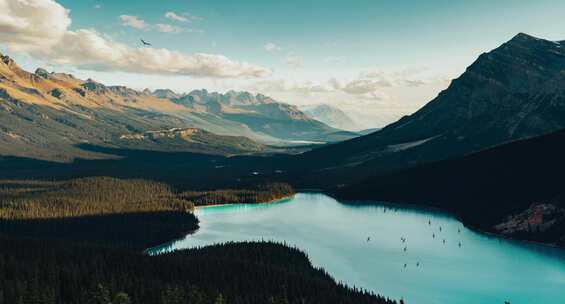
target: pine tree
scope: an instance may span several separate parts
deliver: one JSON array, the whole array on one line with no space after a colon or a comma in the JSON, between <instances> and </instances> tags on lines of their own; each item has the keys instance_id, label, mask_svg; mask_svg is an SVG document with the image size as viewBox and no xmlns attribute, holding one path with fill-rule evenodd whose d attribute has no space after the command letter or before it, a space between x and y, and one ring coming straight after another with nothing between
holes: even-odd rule
<instances>
[{"instance_id":1,"label":"pine tree","mask_svg":"<svg viewBox=\"0 0 565 304\"><path fill-rule=\"evenodd\" d=\"M103 285L102 284L98 284L95 291L93 293L89 302L92 304L109 304L111 303L110 298L110 293L107 288Z\"/></svg>"},{"instance_id":2,"label":"pine tree","mask_svg":"<svg viewBox=\"0 0 565 304\"><path fill-rule=\"evenodd\" d=\"M226 304L226 301L224 299L222 294L220 293L219 293L214 303L215 304Z\"/></svg>"},{"instance_id":3,"label":"pine tree","mask_svg":"<svg viewBox=\"0 0 565 304\"><path fill-rule=\"evenodd\" d=\"M128 294L123 292L120 292L115 295L113 299L112 304L131 304L131 302L130 298Z\"/></svg>"}]
</instances>

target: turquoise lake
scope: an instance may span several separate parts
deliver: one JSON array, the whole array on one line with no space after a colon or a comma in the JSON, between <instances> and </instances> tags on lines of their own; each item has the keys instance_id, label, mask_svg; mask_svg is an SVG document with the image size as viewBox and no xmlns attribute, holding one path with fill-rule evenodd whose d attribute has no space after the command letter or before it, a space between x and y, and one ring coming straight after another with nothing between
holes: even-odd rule
<instances>
[{"instance_id":1,"label":"turquoise lake","mask_svg":"<svg viewBox=\"0 0 565 304\"><path fill-rule=\"evenodd\" d=\"M508 301L513 304L554 303L565 304L565 251L560 249L508 240L482 234L465 228L461 222L449 215L440 212L386 204L356 206L343 204L323 194L299 193L292 198L274 203L254 205L231 205L200 208L196 211L201 227L197 232L180 240L152 249L152 253L202 246L221 242L251 240L274 240L295 246L307 253L314 266L323 268L338 281L396 299L404 298L407 304L425 304L444 303L457 304L502 303Z\"/></svg>"}]
</instances>

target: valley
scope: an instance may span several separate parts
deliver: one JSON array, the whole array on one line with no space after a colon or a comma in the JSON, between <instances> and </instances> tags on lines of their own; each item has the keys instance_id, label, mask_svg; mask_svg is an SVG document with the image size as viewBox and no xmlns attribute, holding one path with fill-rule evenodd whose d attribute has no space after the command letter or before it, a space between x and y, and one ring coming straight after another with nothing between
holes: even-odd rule
<instances>
[{"instance_id":1,"label":"valley","mask_svg":"<svg viewBox=\"0 0 565 304\"><path fill-rule=\"evenodd\" d=\"M88 144L114 148L132 148L151 150L197 152L229 155L263 151L286 153L284 146L292 146L292 141L330 142L355 137L359 134L335 134L338 130L311 118L292 105L281 103L267 96L231 91L223 94L201 90L195 90L187 94L177 94L171 91L168 95L158 90L154 92L147 90L141 92L122 86L106 86L92 79L80 80L69 74L50 72L40 68L33 73L25 71L9 56L0 54L0 97L2 101L0 109L0 153L6 155L68 162L77 158L94 159L107 158L107 155L81 150L79 145ZM196 129L203 131L195 132L197 136L187 137L187 132ZM184 130L184 135L178 131Z\"/></svg>"}]
</instances>

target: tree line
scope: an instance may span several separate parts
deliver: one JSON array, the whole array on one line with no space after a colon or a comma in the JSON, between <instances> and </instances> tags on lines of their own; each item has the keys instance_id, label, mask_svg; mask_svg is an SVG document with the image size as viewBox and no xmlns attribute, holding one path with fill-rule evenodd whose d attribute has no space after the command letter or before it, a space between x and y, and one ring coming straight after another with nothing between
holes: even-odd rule
<instances>
[{"instance_id":1,"label":"tree line","mask_svg":"<svg viewBox=\"0 0 565 304\"><path fill-rule=\"evenodd\" d=\"M194 205L217 203L259 203L292 195L295 191L287 184L269 184L247 189L220 190L199 192L177 191L166 184L145 180L102 177L90 177L63 181L5 180L0 182L0 304L223 304L270 303L274 304L343 303L362 303L391 304L396 302L365 291L338 284L324 271L313 267L304 253L283 244L255 242L221 244L154 256L144 254L143 249L160 244L198 229L198 220L193 212Z\"/></svg>"},{"instance_id":2,"label":"tree line","mask_svg":"<svg viewBox=\"0 0 565 304\"><path fill-rule=\"evenodd\" d=\"M151 257L136 251L57 241L0 239L0 304L195 304L294 303L298 304L319 303L366 303L391 304L395 302L363 290L348 287L337 283L323 270L312 267L306 255L295 248L288 247L283 244L260 242L228 243L187 250Z\"/></svg>"},{"instance_id":3,"label":"tree line","mask_svg":"<svg viewBox=\"0 0 565 304\"><path fill-rule=\"evenodd\" d=\"M153 246L178 238L198 229L198 219L193 215L194 205L240 203L260 203L274 200L294 194L292 187L286 184L278 183L256 186L250 189L238 189L207 191L178 191L166 184L158 182L138 179L122 179L107 177L88 177L61 181L17 180L8 180L0 181L0 234L22 237L94 242L100 244L124 246L141 250Z\"/></svg>"},{"instance_id":4,"label":"tree line","mask_svg":"<svg viewBox=\"0 0 565 304\"><path fill-rule=\"evenodd\" d=\"M226 204L252 204L268 202L288 197L295 194L293 187L285 183L270 183L255 187L255 189L234 189L206 191L185 191L180 193L179 197L191 201L195 206Z\"/></svg>"}]
</instances>

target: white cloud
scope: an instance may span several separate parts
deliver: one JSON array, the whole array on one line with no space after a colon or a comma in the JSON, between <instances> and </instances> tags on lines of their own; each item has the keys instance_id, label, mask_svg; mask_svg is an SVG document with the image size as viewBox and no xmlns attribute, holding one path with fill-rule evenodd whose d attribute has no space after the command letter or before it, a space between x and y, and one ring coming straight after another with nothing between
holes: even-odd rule
<instances>
[{"instance_id":1,"label":"white cloud","mask_svg":"<svg viewBox=\"0 0 565 304\"><path fill-rule=\"evenodd\" d=\"M266 51L270 52L274 52L282 50L281 49L281 47L271 42L267 42L263 47Z\"/></svg>"},{"instance_id":2,"label":"white cloud","mask_svg":"<svg viewBox=\"0 0 565 304\"><path fill-rule=\"evenodd\" d=\"M227 78L248 77L262 77L270 74L270 70L261 66L234 60L222 55L201 53L189 54L162 48L133 48L112 39L92 29L69 30L71 20L66 9L52 0L0 0L0 39L7 46L9 51L24 52L52 64L63 64L85 69L105 71L118 71L151 74L184 75L199 77Z\"/></svg>"},{"instance_id":3,"label":"white cloud","mask_svg":"<svg viewBox=\"0 0 565 304\"><path fill-rule=\"evenodd\" d=\"M94 8L97 9L101 9L102 7L102 5L98 4L94 5Z\"/></svg>"},{"instance_id":4,"label":"white cloud","mask_svg":"<svg viewBox=\"0 0 565 304\"><path fill-rule=\"evenodd\" d=\"M148 24L143 20L136 16L126 15L125 15L118 16L122 22L122 25L132 27L138 29L143 29L147 28Z\"/></svg>"},{"instance_id":5,"label":"white cloud","mask_svg":"<svg viewBox=\"0 0 565 304\"><path fill-rule=\"evenodd\" d=\"M427 85L431 84L439 80L435 78L423 77L420 75L430 69L426 67L411 67L392 72L385 72L381 70L377 69L369 71L364 71L360 73L359 78L366 79L372 79L391 84L391 86L402 86L415 87Z\"/></svg>"},{"instance_id":6,"label":"white cloud","mask_svg":"<svg viewBox=\"0 0 565 304\"><path fill-rule=\"evenodd\" d=\"M165 17L172 20L180 22L189 22L202 20L202 18L192 15L189 13L184 13L180 15L172 11L169 11L165 13Z\"/></svg>"},{"instance_id":7,"label":"white cloud","mask_svg":"<svg viewBox=\"0 0 565 304\"><path fill-rule=\"evenodd\" d=\"M170 12L166 12L165 17L175 21L184 22L189 22L189 19L187 18L176 14L175 12L169 11Z\"/></svg>"},{"instance_id":8,"label":"white cloud","mask_svg":"<svg viewBox=\"0 0 565 304\"><path fill-rule=\"evenodd\" d=\"M258 92L278 92L293 93L308 96L318 93L328 93L336 91L330 86L325 84L321 84L309 81L301 82L290 82L283 79L272 79L268 80L259 81L247 86L245 89Z\"/></svg>"},{"instance_id":9,"label":"white cloud","mask_svg":"<svg viewBox=\"0 0 565 304\"><path fill-rule=\"evenodd\" d=\"M9 46L15 51L24 51L41 48L50 47L58 42L62 37L71 23L67 10L62 6L54 1L34 0L19 1L9 0L0 0L0 41Z\"/></svg>"},{"instance_id":10,"label":"white cloud","mask_svg":"<svg viewBox=\"0 0 565 304\"><path fill-rule=\"evenodd\" d=\"M138 29L152 30L156 30L162 33L174 33L189 32L200 33L204 31L197 29L192 29L186 28L164 23L160 23L153 25L150 24L136 16L126 15L122 15L119 17L122 22L122 25L132 27ZM173 12L167 12L165 15L167 18L178 21L188 22L189 19L178 15Z\"/></svg>"},{"instance_id":11,"label":"white cloud","mask_svg":"<svg viewBox=\"0 0 565 304\"><path fill-rule=\"evenodd\" d=\"M285 62L288 66L290 66L294 68L298 68L303 67L303 58L293 53L289 53L286 57Z\"/></svg>"},{"instance_id":12,"label":"white cloud","mask_svg":"<svg viewBox=\"0 0 565 304\"><path fill-rule=\"evenodd\" d=\"M159 32L168 33L179 33L185 31L185 29L180 27L175 26L168 24L156 24L155 26Z\"/></svg>"},{"instance_id":13,"label":"white cloud","mask_svg":"<svg viewBox=\"0 0 565 304\"><path fill-rule=\"evenodd\" d=\"M361 79L357 79L347 83L341 87L341 90L347 93L356 95L360 94L364 94L373 93L380 89L384 87L391 87L392 84L385 80L377 80Z\"/></svg>"}]
</instances>

